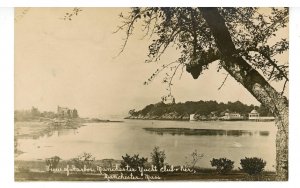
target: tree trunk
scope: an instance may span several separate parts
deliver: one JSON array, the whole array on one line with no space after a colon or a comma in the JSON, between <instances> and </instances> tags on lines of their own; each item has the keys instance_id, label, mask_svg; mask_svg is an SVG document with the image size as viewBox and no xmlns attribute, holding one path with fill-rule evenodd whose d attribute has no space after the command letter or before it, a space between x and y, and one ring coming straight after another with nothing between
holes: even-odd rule
<instances>
[{"instance_id":1,"label":"tree trunk","mask_svg":"<svg viewBox=\"0 0 300 188\"><path fill-rule=\"evenodd\" d=\"M273 113L276 119L277 132L276 139L276 166L277 180L284 181L288 181L288 101L285 97L281 95L265 80L263 76L244 60L241 56L237 55L235 47L227 27L226 27L224 18L218 12L217 8L199 8L214 38L224 63L222 64L223 68L249 91L253 96Z\"/></svg>"}]
</instances>

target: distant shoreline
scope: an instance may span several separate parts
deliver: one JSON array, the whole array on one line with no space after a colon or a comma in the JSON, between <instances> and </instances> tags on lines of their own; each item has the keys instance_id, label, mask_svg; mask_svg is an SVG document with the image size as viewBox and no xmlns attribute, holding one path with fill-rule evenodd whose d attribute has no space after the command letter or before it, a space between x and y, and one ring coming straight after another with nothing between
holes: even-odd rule
<instances>
[{"instance_id":1,"label":"distant shoreline","mask_svg":"<svg viewBox=\"0 0 300 188\"><path fill-rule=\"evenodd\" d=\"M134 117L128 116L130 117L126 117L123 119L138 120L148 120L146 121L150 120L165 121L177 121L194 122L202 122L219 121L224 122L231 121L235 121L235 122L239 121L254 122L265 122L263 121L258 121L246 119L231 119L227 120L213 119L197 120L182 119L178 118L180 119L170 119L154 118L149 118L141 117L143 118L138 117ZM272 121L274 121L273 119Z\"/></svg>"},{"instance_id":2,"label":"distant shoreline","mask_svg":"<svg viewBox=\"0 0 300 188\"><path fill-rule=\"evenodd\" d=\"M192 122L207 121L252 121L250 120L245 119L233 120L223 120L215 119L199 120L179 119L168 119L152 118L142 118L130 117L126 117L123 119L138 120L151 120L166 121L184 121L188 122L188 121Z\"/></svg>"},{"instance_id":3,"label":"distant shoreline","mask_svg":"<svg viewBox=\"0 0 300 188\"><path fill-rule=\"evenodd\" d=\"M138 120L151 120L166 121L186 121L186 122L191 120L183 119L167 119L153 118L144 118L130 117L126 117L123 119Z\"/></svg>"}]
</instances>

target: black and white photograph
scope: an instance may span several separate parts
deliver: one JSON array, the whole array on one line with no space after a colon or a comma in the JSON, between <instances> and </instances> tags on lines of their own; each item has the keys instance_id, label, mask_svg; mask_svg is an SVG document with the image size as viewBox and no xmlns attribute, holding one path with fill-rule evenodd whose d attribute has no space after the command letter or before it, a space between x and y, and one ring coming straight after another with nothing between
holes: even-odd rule
<instances>
[{"instance_id":1,"label":"black and white photograph","mask_svg":"<svg viewBox=\"0 0 300 188\"><path fill-rule=\"evenodd\" d=\"M287 181L289 173L289 148L289 8L281 7L182 7L82 8L78 7L54 8L35 8L15 8L14 24L14 181L173 181L179 180L200 181Z\"/></svg>"}]
</instances>

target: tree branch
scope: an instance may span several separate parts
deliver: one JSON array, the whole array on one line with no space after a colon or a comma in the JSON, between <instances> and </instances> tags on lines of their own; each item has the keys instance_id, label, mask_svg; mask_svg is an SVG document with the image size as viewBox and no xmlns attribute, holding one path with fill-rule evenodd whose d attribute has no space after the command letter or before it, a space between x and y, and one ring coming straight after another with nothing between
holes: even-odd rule
<instances>
[{"instance_id":1,"label":"tree branch","mask_svg":"<svg viewBox=\"0 0 300 188\"><path fill-rule=\"evenodd\" d=\"M262 55L265 59L267 59L272 66L276 68L283 77L288 81L289 81L288 77L287 76L280 68L268 55L256 48L247 48L246 51L247 51L251 52L249 51L257 52Z\"/></svg>"},{"instance_id":2,"label":"tree branch","mask_svg":"<svg viewBox=\"0 0 300 188\"><path fill-rule=\"evenodd\" d=\"M286 85L288 81L289 80L285 80L283 88L281 93L282 97L285 91Z\"/></svg>"},{"instance_id":3,"label":"tree branch","mask_svg":"<svg viewBox=\"0 0 300 188\"><path fill-rule=\"evenodd\" d=\"M221 85L218 89L219 90L222 88L226 81L229 75L229 74L228 72L224 80Z\"/></svg>"},{"instance_id":4,"label":"tree branch","mask_svg":"<svg viewBox=\"0 0 300 188\"><path fill-rule=\"evenodd\" d=\"M260 102L265 106L276 116L282 116L282 114L286 112L287 108L286 104L286 99L282 98L276 90L266 81L262 75L250 65L241 57L239 56L235 47L232 40L224 19L219 13L217 8L205 8L201 7L200 9L204 18L212 32L214 38L217 46L223 58L222 59L224 63L223 65L224 69L240 83ZM271 93L271 98L269 93Z\"/></svg>"}]
</instances>

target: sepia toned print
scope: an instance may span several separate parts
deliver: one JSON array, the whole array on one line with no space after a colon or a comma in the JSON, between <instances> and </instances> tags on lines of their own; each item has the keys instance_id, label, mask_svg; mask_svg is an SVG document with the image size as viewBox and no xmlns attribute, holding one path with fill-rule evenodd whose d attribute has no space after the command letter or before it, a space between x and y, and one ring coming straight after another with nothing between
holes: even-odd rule
<instances>
[{"instance_id":1,"label":"sepia toned print","mask_svg":"<svg viewBox=\"0 0 300 188\"><path fill-rule=\"evenodd\" d=\"M147 8L15 8L15 137L15 181L170 181L174 180L229 181L288 181L288 63L289 42L288 35L289 12L288 8L249 8L161 7L149 7Z\"/></svg>"}]
</instances>

